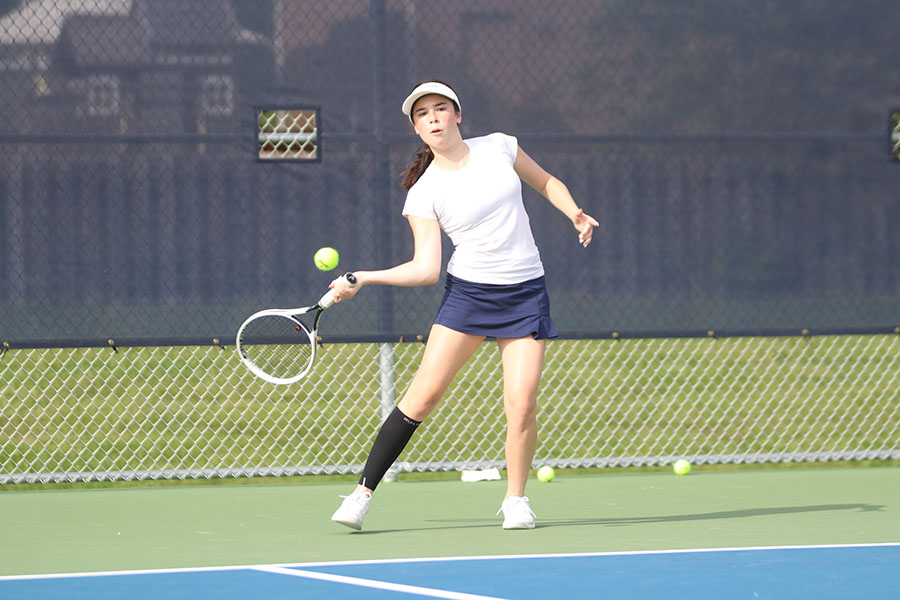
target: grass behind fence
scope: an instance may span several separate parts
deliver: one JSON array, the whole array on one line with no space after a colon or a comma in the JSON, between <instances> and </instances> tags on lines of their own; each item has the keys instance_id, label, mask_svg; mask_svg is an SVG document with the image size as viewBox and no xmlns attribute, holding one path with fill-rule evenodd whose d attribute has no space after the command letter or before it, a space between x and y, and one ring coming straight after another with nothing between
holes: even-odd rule
<instances>
[{"instance_id":1,"label":"grass behind fence","mask_svg":"<svg viewBox=\"0 0 900 600\"><path fill-rule=\"evenodd\" d=\"M0 361L0 474L232 469L308 465L316 473L346 473L361 464L379 421L379 350L377 344L328 344L312 378L291 387L261 383L242 369L230 347L11 350ZM542 387L538 459L591 459L592 466L603 466L602 458L627 457L615 464L653 464L653 457L735 455L734 462L770 461L773 454L871 452L900 449L900 336L830 336L822 337L550 341ZM441 406L423 426L405 459L413 463L503 460L502 375L495 343L487 342L458 377ZM395 388L398 400L421 358L422 344L394 344Z\"/></svg>"}]
</instances>

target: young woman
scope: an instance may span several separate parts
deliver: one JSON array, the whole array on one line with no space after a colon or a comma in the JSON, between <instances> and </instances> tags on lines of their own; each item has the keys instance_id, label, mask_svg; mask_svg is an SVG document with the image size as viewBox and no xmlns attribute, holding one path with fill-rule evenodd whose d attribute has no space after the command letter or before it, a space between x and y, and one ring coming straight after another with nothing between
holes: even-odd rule
<instances>
[{"instance_id":1,"label":"young woman","mask_svg":"<svg viewBox=\"0 0 900 600\"><path fill-rule=\"evenodd\" d=\"M431 329L420 366L408 389L377 435L358 485L331 517L334 521L359 531L377 485L407 444L419 424L433 411L453 378L488 335L496 338L503 368L504 407L507 420L506 450L507 492L501 507L504 529L533 529L534 516L524 492L537 441L536 407L546 339L558 335L551 320L542 264L522 201L521 180L542 194L574 224L580 244L587 247L597 222L578 207L563 183L545 171L517 145L516 138L499 133L463 140L459 128L462 118L459 98L451 87L438 80L417 85L401 105L424 145L404 175L403 186L408 192L403 214L408 219L414 238L414 256L409 262L381 271L354 271L358 283L352 288L343 277L332 282L337 302L351 298L367 285L419 286L436 284L441 276L441 229L449 236L455 247L447 268L444 296Z\"/></svg>"}]
</instances>

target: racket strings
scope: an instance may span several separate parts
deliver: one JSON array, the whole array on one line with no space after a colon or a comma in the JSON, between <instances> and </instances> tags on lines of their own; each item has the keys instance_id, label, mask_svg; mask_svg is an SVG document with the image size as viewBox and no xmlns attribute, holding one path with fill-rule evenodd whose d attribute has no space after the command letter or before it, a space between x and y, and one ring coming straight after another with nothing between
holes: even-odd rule
<instances>
[{"instance_id":1,"label":"racket strings","mask_svg":"<svg viewBox=\"0 0 900 600\"><path fill-rule=\"evenodd\" d=\"M313 357L312 337L305 325L299 321L286 316L267 315L256 318L247 323L242 332L239 342L242 356L264 372L276 378L290 378L304 371L309 365Z\"/></svg>"}]
</instances>

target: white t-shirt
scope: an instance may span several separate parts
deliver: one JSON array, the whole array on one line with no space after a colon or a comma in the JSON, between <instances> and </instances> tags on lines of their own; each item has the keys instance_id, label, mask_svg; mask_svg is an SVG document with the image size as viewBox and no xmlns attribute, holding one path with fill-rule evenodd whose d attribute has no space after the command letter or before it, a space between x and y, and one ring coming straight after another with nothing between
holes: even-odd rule
<instances>
[{"instance_id":1,"label":"white t-shirt","mask_svg":"<svg viewBox=\"0 0 900 600\"><path fill-rule=\"evenodd\" d=\"M448 272L458 278L479 283L496 284L520 283L542 276L544 271L523 204L521 182L513 167L518 150L516 138L499 132L485 136L464 140L470 151L468 163L457 171L443 170L432 163L408 192L402 215L435 219L454 244L454 251L448 266Z\"/></svg>"}]
</instances>

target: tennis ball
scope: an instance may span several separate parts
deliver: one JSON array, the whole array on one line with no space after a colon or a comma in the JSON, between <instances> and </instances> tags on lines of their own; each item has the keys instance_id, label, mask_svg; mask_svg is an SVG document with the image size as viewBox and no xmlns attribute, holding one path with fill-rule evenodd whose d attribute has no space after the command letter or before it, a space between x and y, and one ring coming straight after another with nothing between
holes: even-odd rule
<instances>
[{"instance_id":1,"label":"tennis ball","mask_svg":"<svg viewBox=\"0 0 900 600\"><path fill-rule=\"evenodd\" d=\"M691 469L691 464L688 460L684 459L678 459L673 465L673 470L675 474L680 475L685 475L689 473Z\"/></svg>"},{"instance_id":2,"label":"tennis ball","mask_svg":"<svg viewBox=\"0 0 900 600\"><path fill-rule=\"evenodd\" d=\"M333 269L338 266L339 260L339 254L334 248L328 247L322 247L314 254L314 263L319 270L328 271Z\"/></svg>"},{"instance_id":3,"label":"tennis ball","mask_svg":"<svg viewBox=\"0 0 900 600\"><path fill-rule=\"evenodd\" d=\"M549 482L553 480L555 476L555 472L553 468L545 465L539 468L537 472L537 477L540 482Z\"/></svg>"}]
</instances>

